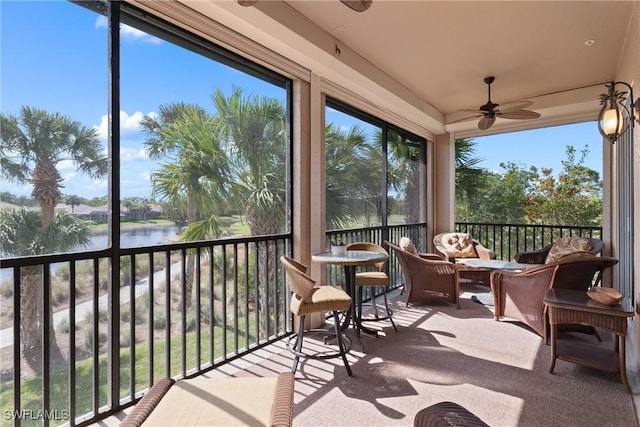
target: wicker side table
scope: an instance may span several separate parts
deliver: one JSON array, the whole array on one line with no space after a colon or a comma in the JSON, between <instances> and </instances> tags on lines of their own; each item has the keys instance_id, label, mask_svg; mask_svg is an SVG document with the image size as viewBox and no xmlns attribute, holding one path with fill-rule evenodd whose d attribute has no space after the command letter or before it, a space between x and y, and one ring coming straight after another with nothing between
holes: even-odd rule
<instances>
[{"instance_id":1,"label":"wicker side table","mask_svg":"<svg viewBox=\"0 0 640 427\"><path fill-rule=\"evenodd\" d=\"M629 300L625 298L621 304L613 306L601 304L589 298L586 292L557 289L551 289L545 294L544 302L548 309L551 328L551 359L549 372L553 374L556 358L589 367L612 372L619 372L624 386L627 393L632 393L626 376L625 343L628 318L634 316L634 311ZM614 349L607 349L587 344L558 339L558 328L559 324L581 324L603 329L615 334L617 338Z\"/></svg>"}]
</instances>

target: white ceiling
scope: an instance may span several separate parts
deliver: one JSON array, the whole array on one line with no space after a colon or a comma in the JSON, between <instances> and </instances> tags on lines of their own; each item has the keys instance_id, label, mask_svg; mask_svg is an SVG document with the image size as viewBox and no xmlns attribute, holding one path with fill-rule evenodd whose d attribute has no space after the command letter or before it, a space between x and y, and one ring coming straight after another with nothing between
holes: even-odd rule
<instances>
[{"instance_id":1,"label":"white ceiling","mask_svg":"<svg viewBox=\"0 0 640 427\"><path fill-rule=\"evenodd\" d=\"M526 121L527 128L594 118L598 107L598 94L605 91L602 83L613 80L627 36L631 14L638 1L412 1L374 0L370 8L362 13L353 11L337 0L290 0L286 1L260 0L253 6L243 8L235 1L211 1L207 2L182 0L197 10L319 73L347 74L346 69L370 74L372 82L385 86L394 94L433 119L426 127L436 133L442 131L480 133L475 126L477 120L446 124L471 115L458 111L478 108L487 101L487 87L482 79L493 74L496 79L491 89L492 101L499 104L520 100L531 100L534 104L528 108L543 114L540 119ZM498 119L491 131L524 125L521 120ZM352 79L351 85L367 85ZM584 44L589 40L596 41L590 47Z\"/></svg>"}]
</instances>

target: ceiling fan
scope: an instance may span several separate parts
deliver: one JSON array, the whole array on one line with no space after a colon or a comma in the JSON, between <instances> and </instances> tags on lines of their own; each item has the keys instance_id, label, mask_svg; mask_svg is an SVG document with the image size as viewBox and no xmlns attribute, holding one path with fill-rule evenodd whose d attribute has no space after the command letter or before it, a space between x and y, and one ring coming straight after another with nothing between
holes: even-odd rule
<instances>
[{"instance_id":1,"label":"ceiling fan","mask_svg":"<svg viewBox=\"0 0 640 427\"><path fill-rule=\"evenodd\" d=\"M478 124L479 130L486 130L490 128L498 117L509 119L534 119L540 117L539 113L525 109L534 103L530 101L521 101L502 104L496 104L491 101L491 84L495 81L495 76L489 76L484 78L484 82L488 85L488 99L487 103L481 106L476 110L461 110L465 112L476 113L475 116L465 118L460 120L456 120L455 122L466 120L473 118L480 117Z\"/></svg>"},{"instance_id":2,"label":"ceiling fan","mask_svg":"<svg viewBox=\"0 0 640 427\"><path fill-rule=\"evenodd\" d=\"M340 0L344 5L357 12L362 12L368 9L371 5L373 0ZM258 0L238 0L239 5L247 7L256 4Z\"/></svg>"}]
</instances>

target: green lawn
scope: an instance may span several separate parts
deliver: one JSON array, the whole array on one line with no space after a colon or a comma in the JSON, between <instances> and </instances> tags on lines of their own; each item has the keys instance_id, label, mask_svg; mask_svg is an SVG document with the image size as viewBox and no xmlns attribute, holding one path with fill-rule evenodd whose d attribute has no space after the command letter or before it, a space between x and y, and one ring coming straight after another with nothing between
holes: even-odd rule
<instances>
[{"instance_id":1,"label":"green lawn","mask_svg":"<svg viewBox=\"0 0 640 427\"><path fill-rule=\"evenodd\" d=\"M93 397L93 360L87 359L76 363L76 416L91 412ZM63 417L69 406L69 372L65 367L52 372L50 378L50 408ZM41 408L42 379L38 377L21 381L21 409L33 411L26 418L36 417ZM135 345L135 389L139 390L147 388L149 377L149 342ZM0 426L10 426L14 423L11 417L11 409L13 405L13 391L12 384L3 384L0 391L0 409L2 413L0 420ZM129 396L131 356L129 348L122 348L120 352L120 397ZM154 341L154 382L166 376L166 357L167 347L164 340ZM102 354L99 358L98 406L107 405L108 369L107 354ZM182 371L181 355L182 351L182 344L179 336L172 337L170 353L170 376L179 375ZM186 371L196 368L196 332L186 333ZM201 332L201 365L205 364L211 360L211 341L208 327L202 327ZM214 359L222 357L222 327L214 326ZM227 326L226 336L227 340L227 353L234 352L234 330ZM249 322L249 342L255 342L255 319L252 315ZM41 426L41 419L22 419L22 426ZM239 332L245 330L245 319L239 319L237 328ZM60 425L68 420L52 420L50 425ZM243 348L244 332L239 337L239 347Z\"/></svg>"},{"instance_id":2,"label":"green lawn","mask_svg":"<svg viewBox=\"0 0 640 427\"><path fill-rule=\"evenodd\" d=\"M232 216L227 216L219 217L218 219L223 229L227 231L229 235L236 236L246 236L250 235L250 229L243 216L237 215ZM167 219L153 219L155 220L135 221L125 221L121 222L121 229L140 227L167 226L174 226L175 223ZM107 223L97 223L91 226L92 233L103 233L107 231Z\"/></svg>"}]
</instances>

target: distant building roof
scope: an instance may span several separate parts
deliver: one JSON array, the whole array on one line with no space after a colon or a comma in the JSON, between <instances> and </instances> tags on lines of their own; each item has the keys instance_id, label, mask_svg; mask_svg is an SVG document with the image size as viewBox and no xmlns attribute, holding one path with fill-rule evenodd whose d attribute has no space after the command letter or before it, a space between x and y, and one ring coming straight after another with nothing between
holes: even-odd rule
<instances>
[{"instance_id":1,"label":"distant building roof","mask_svg":"<svg viewBox=\"0 0 640 427\"><path fill-rule=\"evenodd\" d=\"M39 208L38 206L30 207L23 206L19 205L17 205L2 201L0 201L0 209L17 209L34 210L38 210Z\"/></svg>"}]
</instances>

